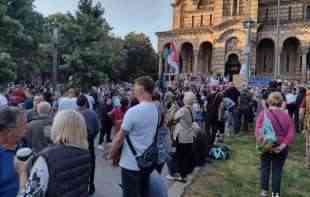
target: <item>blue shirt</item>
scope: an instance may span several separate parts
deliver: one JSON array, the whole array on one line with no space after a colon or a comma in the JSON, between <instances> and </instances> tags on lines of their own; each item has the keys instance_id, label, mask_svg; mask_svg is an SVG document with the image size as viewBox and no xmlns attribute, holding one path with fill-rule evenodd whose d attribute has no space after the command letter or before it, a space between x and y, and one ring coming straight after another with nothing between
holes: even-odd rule
<instances>
[{"instance_id":1,"label":"blue shirt","mask_svg":"<svg viewBox=\"0 0 310 197\"><path fill-rule=\"evenodd\" d=\"M15 152L10 150L5 149L5 148L0 145L0 196L3 197L16 197L19 189L19 181L18 176L15 169L14 162Z\"/></svg>"},{"instance_id":2,"label":"blue shirt","mask_svg":"<svg viewBox=\"0 0 310 197\"><path fill-rule=\"evenodd\" d=\"M85 120L88 132L88 135L90 140L94 140L99 131L99 127L97 115L93 110L87 109L85 110L80 111L80 112L83 116Z\"/></svg>"}]
</instances>

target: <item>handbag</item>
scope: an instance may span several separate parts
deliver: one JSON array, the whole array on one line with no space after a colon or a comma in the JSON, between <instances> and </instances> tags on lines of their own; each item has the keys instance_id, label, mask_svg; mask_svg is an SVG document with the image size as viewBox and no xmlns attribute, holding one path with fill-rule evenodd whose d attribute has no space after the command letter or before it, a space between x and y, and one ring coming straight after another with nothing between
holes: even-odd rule
<instances>
[{"instance_id":1,"label":"handbag","mask_svg":"<svg viewBox=\"0 0 310 197\"><path fill-rule=\"evenodd\" d=\"M138 156L137 152L134 147L130 138L129 135L126 135L126 140L129 146L129 147L136 159L138 167L139 167L141 172L151 174L157 166L158 160L158 156L159 152L157 144L159 127L160 127L160 114L158 111L158 121L155 135L153 141L153 143L146 149L142 155Z\"/></svg>"}]
</instances>

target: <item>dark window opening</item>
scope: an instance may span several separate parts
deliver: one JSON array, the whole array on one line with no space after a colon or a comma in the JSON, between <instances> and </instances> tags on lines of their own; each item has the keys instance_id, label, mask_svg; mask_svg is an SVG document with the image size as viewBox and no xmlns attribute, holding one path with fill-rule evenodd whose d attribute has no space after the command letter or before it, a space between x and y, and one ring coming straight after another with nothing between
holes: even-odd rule
<instances>
[{"instance_id":1,"label":"dark window opening","mask_svg":"<svg viewBox=\"0 0 310 197\"><path fill-rule=\"evenodd\" d=\"M210 25L214 24L213 23L213 17L211 13L210 18Z\"/></svg>"},{"instance_id":2,"label":"dark window opening","mask_svg":"<svg viewBox=\"0 0 310 197\"><path fill-rule=\"evenodd\" d=\"M267 60L266 55L264 55L263 64L263 69L265 73L267 69L267 67L266 60L266 58Z\"/></svg>"},{"instance_id":3,"label":"dark window opening","mask_svg":"<svg viewBox=\"0 0 310 197\"><path fill-rule=\"evenodd\" d=\"M269 9L267 8L265 12L265 20L268 20L269 14Z\"/></svg>"},{"instance_id":4,"label":"dark window opening","mask_svg":"<svg viewBox=\"0 0 310 197\"><path fill-rule=\"evenodd\" d=\"M291 20L292 18L292 9L293 8L289 7L288 16L288 20Z\"/></svg>"},{"instance_id":5,"label":"dark window opening","mask_svg":"<svg viewBox=\"0 0 310 197\"><path fill-rule=\"evenodd\" d=\"M205 16L201 15L200 26L201 26L205 25L203 24L204 22L203 21L204 17Z\"/></svg>"},{"instance_id":6,"label":"dark window opening","mask_svg":"<svg viewBox=\"0 0 310 197\"><path fill-rule=\"evenodd\" d=\"M290 58L290 57L288 54L286 57L286 72L289 72Z\"/></svg>"},{"instance_id":7,"label":"dark window opening","mask_svg":"<svg viewBox=\"0 0 310 197\"><path fill-rule=\"evenodd\" d=\"M194 22L195 24L195 18L196 17L192 16L192 26L193 28L195 26Z\"/></svg>"},{"instance_id":8,"label":"dark window opening","mask_svg":"<svg viewBox=\"0 0 310 197\"><path fill-rule=\"evenodd\" d=\"M308 5L306 9L306 19L309 20L310 20L310 5Z\"/></svg>"},{"instance_id":9,"label":"dark window opening","mask_svg":"<svg viewBox=\"0 0 310 197\"><path fill-rule=\"evenodd\" d=\"M238 0L233 0L233 14L231 15L236 16L238 15Z\"/></svg>"},{"instance_id":10,"label":"dark window opening","mask_svg":"<svg viewBox=\"0 0 310 197\"><path fill-rule=\"evenodd\" d=\"M302 68L303 60L303 56L300 56L300 66L299 64L300 68L300 72L302 72Z\"/></svg>"}]
</instances>

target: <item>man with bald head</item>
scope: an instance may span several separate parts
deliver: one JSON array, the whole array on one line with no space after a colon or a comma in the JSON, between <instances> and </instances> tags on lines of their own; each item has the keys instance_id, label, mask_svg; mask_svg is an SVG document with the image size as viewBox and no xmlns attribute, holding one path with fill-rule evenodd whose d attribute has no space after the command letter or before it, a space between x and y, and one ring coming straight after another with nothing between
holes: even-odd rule
<instances>
[{"instance_id":1,"label":"man with bald head","mask_svg":"<svg viewBox=\"0 0 310 197\"><path fill-rule=\"evenodd\" d=\"M43 101L44 101L43 96L41 95L36 95L35 97L34 95L33 102L33 108L30 110L28 110L27 115L27 121L28 123L35 119L36 117L37 115L38 117L38 112L37 108L39 103Z\"/></svg>"},{"instance_id":2,"label":"man with bald head","mask_svg":"<svg viewBox=\"0 0 310 197\"><path fill-rule=\"evenodd\" d=\"M32 148L33 151L38 153L46 147L51 143L50 134L50 129L52 124L51 109L51 105L47 102L43 101L45 102L40 102L37 106L37 111L38 115L30 122L27 125L27 129L25 137L23 139L23 145L27 147Z\"/></svg>"}]
</instances>

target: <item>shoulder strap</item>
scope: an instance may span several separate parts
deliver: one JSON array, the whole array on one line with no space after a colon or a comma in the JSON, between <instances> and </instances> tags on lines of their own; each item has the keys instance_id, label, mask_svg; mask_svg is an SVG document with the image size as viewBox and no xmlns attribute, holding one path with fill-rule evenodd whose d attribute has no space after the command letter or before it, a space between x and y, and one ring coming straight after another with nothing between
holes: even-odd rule
<instances>
[{"instance_id":1,"label":"shoulder strap","mask_svg":"<svg viewBox=\"0 0 310 197\"><path fill-rule=\"evenodd\" d=\"M285 131L283 128L281 123L275 114L270 110L269 111L272 116L276 121L279 127L282 131Z\"/></svg>"},{"instance_id":2,"label":"shoulder strap","mask_svg":"<svg viewBox=\"0 0 310 197\"><path fill-rule=\"evenodd\" d=\"M134 147L130 138L129 135L126 135L126 140L130 149L135 157L137 156L137 152ZM152 145L153 143L157 143L158 135L158 133L160 125L160 114L159 110L157 110L158 112L158 121L156 131Z\"/></svg>"},{"instance_id":3,"label":"shoulder strap","mask_svg":"<svg viewBox=\"0 0 310 197\"><path fill-rule=\"evenodd\" d=\"M192 113L192 109L188 108L190 107L185 107L189 110L191 117L193 123L194 121L193 114Z\"/></svg>"}]
</instances>

